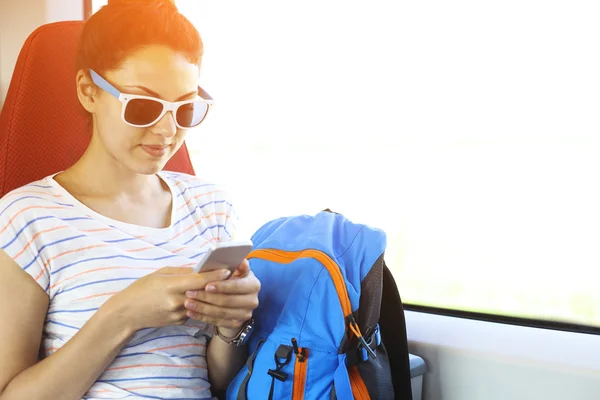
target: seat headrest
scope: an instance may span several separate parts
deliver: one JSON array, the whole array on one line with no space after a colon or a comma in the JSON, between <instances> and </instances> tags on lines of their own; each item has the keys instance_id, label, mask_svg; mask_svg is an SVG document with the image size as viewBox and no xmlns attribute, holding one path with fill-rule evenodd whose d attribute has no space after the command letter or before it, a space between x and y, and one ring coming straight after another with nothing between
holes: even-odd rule
<instances>
[{"instance_id":1,"label":"seat headrest","mask_svg":"<svg viewBox=\"0 0 600 400\"><path fill-rule=\"evenodd\" d=\"M19 55L0 117L0 197L15 188L66 169L77 161L88 145L91 137L91 126L87 117L77 98L75 77L76 71L75 62L77 45L84 21L63 21L44 25L35 30L26 40ZM164 169L195 174L185 143L166 165Z\"/></svg>"}]
</instances>

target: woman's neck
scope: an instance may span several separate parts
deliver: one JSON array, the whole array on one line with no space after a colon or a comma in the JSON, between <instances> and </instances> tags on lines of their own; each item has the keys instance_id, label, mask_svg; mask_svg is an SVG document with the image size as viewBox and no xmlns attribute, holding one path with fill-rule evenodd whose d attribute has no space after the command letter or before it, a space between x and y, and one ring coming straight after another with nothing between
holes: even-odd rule
<instances>
[{"instance_id":1,"label":"woman's neck","mask_svg":"<svg viewBox=\"0 0 600 400\"><path fill-rule=\"evenodd\" d=\"M98 148L99 143L90 143L82 157L71 167L63 173L63 179L75 185L82 194L89 196L109 198L115 198L125 196L132 198L140 197L147 198L165 190L162 181L154 174L144 174L133 171L116 160L105 151Z\"/></svg>"}]
</instances>

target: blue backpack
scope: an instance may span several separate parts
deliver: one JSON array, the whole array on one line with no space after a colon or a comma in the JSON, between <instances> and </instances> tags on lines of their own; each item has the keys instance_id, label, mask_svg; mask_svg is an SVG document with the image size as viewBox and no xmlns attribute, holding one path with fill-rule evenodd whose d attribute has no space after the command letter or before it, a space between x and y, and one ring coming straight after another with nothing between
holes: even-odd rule
<instances>
[{"instance_id":1,"label":"blue backpack","mask_svg":"<svg viewBox=\"0 0 600 400\"><path fill-rule=\"evenodd\" d=\"M411 394L404 317L396 287L383 260L387 236L380 230L353 223L341 215L326 210L314 216L300 216L276 219L264 225L251 237L255 247L249 258L252 270L261 282L260 303L255 313L255 329L249 341L249 354L247 362L228 387L225 398L235 400L310 399L411 399ZM385 276L392 280L392 300L398 302L390 309L387 324L395 331L386 334L390 341L398 341L392 367L382 339L380 324Z\"/></svg>"}]
</instances>

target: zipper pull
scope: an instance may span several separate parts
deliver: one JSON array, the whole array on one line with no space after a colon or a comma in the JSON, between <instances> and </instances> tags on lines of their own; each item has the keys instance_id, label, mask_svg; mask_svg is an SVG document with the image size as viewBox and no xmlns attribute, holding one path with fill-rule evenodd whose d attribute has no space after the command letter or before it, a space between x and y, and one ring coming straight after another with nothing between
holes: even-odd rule
<instances>
[{"instance_id":1,"label":"zipper pull","mask_svg":"<svg viewBox=\"0 0 600 400\"><path fill-rule=\"evenodd\" d=\"M299 362L304 362L306 358L306 350L305 348L299 349L298 344L296 338L291 338L294 353L297 357Z\"/></svg>"}]
</instances>

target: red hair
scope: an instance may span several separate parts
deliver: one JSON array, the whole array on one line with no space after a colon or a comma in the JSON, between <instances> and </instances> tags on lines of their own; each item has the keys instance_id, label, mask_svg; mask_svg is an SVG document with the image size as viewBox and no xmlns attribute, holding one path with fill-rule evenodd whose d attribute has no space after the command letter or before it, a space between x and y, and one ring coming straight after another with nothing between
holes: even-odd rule
<instances>
[{"instance_id":1,"label":"red hair","mask_svg":"<svg viewBox=\"0 0 600 400\"><path fill-rule=\"evenodd\" d=\"M165 0L109 0L108 5L103 7L89 18L84 25L78 48L76 62L77 70L90 68L101 74L109 70L118 68L126 57L134 51L142 47L155 44L164 45L182 54L192 63L199 65L203 54L203 44L199 33L190 21L180 13L173 1Z\"/></svg>"}]
</instances>

